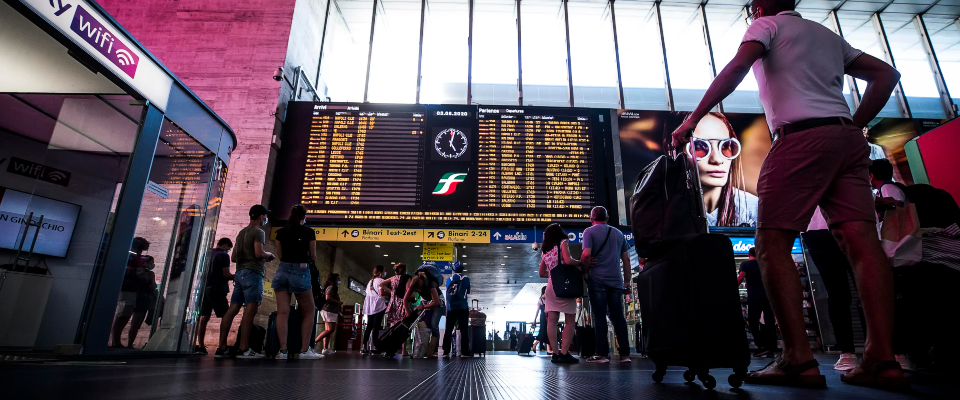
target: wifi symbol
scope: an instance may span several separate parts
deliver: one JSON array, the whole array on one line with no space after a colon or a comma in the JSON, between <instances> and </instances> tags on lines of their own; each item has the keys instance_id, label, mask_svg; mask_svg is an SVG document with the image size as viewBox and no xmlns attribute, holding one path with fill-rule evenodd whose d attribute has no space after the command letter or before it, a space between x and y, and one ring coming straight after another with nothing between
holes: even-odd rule
<instances>
[{"instance_id":1,"label":"wifi symbol","mask_svg":"<svg viewBox=\"0 0 960 400\"><path fill-rule=\"evenodd\" d=\"M66 178L67 176L63 172L57 171L53 171L46 175L50 180L54 182L58 182Z\"/></svg>"},{"instance_id":2,"label":"wifi symbol","mask_svg":"<svg viewBox=\"0 0 960 400\"><path fill-rule=\"evenodd\" d=\"M134 58L127 50L121 49L116 50L118 62L121 66L125 66L135 64Z\"/></svg>"}]
</instances>

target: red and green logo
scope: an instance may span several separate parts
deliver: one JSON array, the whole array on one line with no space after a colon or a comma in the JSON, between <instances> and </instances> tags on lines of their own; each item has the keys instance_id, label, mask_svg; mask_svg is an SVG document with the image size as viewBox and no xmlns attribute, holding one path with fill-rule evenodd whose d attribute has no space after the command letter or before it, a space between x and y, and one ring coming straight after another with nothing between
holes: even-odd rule
<instances>
[{"instance_id":1,"label":"red and green logo","mask_svg":"<svg viewBox=\"0 0 960 400\"><path fill-rule=\"evenodd\" d=\"M455 192L458 183L464 182L464 181L468 173L445 173L439 181L432 194L437 195L449 195Z\"/></svg>"}]
</instances>

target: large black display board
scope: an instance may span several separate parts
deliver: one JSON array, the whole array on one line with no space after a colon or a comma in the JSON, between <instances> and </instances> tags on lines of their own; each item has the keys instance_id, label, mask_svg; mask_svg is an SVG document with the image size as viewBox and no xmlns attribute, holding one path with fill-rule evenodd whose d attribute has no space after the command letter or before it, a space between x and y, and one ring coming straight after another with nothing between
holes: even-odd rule
<instances>
[{"instance_id":1,"label":"large black display board","mask_svg":"<svg viewBox=\"0 0 960 400\"><path fill-rule=\"evenodd\" d=\"M590 208L603 202L611 182L598 182L597 159L607 159L603 142L610 135L598 134L608 110L530 107L504 107L449 105L398 105L291 102L288 108L272 192L271 208L280 212L279 219L293 204L302 203L308 208L308 219L315 222L323 221L416 222L538 224L553 222L587 222Z\"/></svg>"}]
</instances>

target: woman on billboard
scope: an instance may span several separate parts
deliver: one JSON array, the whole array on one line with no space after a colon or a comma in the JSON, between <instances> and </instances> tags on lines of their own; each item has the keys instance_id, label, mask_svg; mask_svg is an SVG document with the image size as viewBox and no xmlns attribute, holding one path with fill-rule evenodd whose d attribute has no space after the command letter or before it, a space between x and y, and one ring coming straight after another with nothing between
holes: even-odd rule
<instances>
[{"instance_id":1,"label":"woman on billboard","mask_svg":"<svg viewBox=\"0 0 960 400\"><path fill-rule=\"evenodd\" d=\"M743 190L744 186L744 178L739 156L742 147L728 119L722 113L710 113L699 122L693 134L693 138L686 148L687 154L696 157L706 213L708 226L739 227L756 227L758 202L758 197Z\"/></svg>"}]
</instances>

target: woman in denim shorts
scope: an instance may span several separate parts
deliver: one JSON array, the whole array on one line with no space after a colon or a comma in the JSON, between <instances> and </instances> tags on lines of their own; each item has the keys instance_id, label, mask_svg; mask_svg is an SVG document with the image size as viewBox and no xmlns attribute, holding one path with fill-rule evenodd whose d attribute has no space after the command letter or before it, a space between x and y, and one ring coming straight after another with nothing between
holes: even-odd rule
<instances>
[{"instance_id":1,"label":"woman in denim shorts","mask_svg":"<svg viewBox=\"0 0 960 400\"><path fill-rule=\"evenodd\" d=\"M299 204L292 207L286 226L278 231L276 237L276 254L280 259L280 265L271 283L276 295L277 307L276 329L280 344L280 351L277 356L278 360L288 358L288 324L291 307L291 294L295 296L302 316L301 335L302 341L299 345L299 359L312 359L323 358L323 355L317 353L308 345L315 322L316 309L311 287L309 262L316 262L316 238L313 229L305 226L306 208Z\"/></svg>"}]
</instances>

